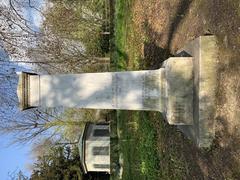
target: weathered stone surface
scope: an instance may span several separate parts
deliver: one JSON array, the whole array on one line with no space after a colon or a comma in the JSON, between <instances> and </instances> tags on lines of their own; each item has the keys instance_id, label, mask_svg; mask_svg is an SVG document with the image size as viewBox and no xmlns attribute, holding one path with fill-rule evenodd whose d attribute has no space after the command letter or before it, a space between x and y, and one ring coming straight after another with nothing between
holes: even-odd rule
<instances>
[{"instance_id":1,"label":"weathered stone surface","mask_svg":"<svg viewBox=\"0 0 240 180\"><path fill-rule=\"evenodd\" d=\"M217 46L217 41L215 36L202 36L187 44L179 53L183 54L186 53L194 57L193 63L194 75L194 107L193 105L194 111L194 122L193 126L178 126L180 130L181 130L188 136L196 142L199 147L209 147L211 144L215 134L215 124L214 120L215 110L216 86L217 54L218 49Z\"/></svg>"},{"instance_id":2,"label":"weathered stone surface","mask_svg":"<svg viewBox=\"0 0 240 180\"><path fill-rule=\"evenodd\" d=\"M159 81L160 89L159 87L160 91L160 102L159 111L163 113L166 113L167 109L166 111L167 94L167 90L166 85L167 87L166 76L165 70L164 68L160 68L159 71L160 81L159 79L160 83Z\"/></svg>"},{"instance_id":3,"label":"weathered stone surface","mask_svg":"<svg viewBox=\"0 0 240 180\"><path fill-rule=\"evenodd\" d=\"M19 108L22 110L26 109L28 106L28 78L27 73L23 72L21 72L18 74L19 78L18 83L17 94L19 102Z\"/></svg>"},{"instance_id":4,"label":"weathered stone surface","mask_svg":"<svg viewBox=\"0 0 240 180\"><path fill-rule=\"evenodd\" d=\"M40 89L39 85L40 85L39 75L30 75L29 78L29 105L34 107L38 107L40 105L39 103L40 93Z\"/></svg>"},{"instance_id":5,"label":"weathered stone surface","mask_svg":"<svg viewBox=\"0 0 240 180\"><path fill-rule=\"evenodd\" d=\"M103 73L94 73L72 74L50 75L29 75L29 86L28 90L29 92L28 97L29 101L28 106L57 107L61 106L66 107L92 108L97 109L114 109L137 110L154 110L159 111L160 107L160 70L152 70L150 71L133 71L125 72Z\"/></svg>"},{"instance_id":6,"label":"weathered stone surface","mask_svg":"<svg viewBox=\"0 0 240 180\"><path fill-rule=\"evenodd\" d=\"M19 108L22 110L27 109L27 108L36 106L36 104L32 104L31 98L33 101L34 97L31 97L32 95L35 96L39 95L37 91L34 90L36 89L32 89L32 91L30 91L31 87L30 86L31 77L36 76L36 74L24 72L19 72L21 73L18 73L19 78L17 90L17 94L19 102ZM34 94L30 94L30 92L34 92ZM35 87L35 86L36 85L32 86ZM36 82L35 80L34 82ZM38 103L37 105L39 105Z\"/></svg>"},{"instance_id":7,"label":"weathered stone surface","mask_svg":"<svg viewBox=\"0 0 240 180\"><path fill-rule=\"evenodd\" d=\"M166 105L166 114L167 120L170 124L179 125L183 124L188 125L192 125L193 123L193 58L189 57L173 57L166 60L166 61L164 65L166 73L166 85L167 91L166 89L167 94L166 96L167 100Z\"/></svg>"},{"instance_id":8,"label":"weathered stone surface","mask_svg":"<svg viewBox=\"0 0 240 180\"><path fill-rule=\"evenodd\" d=\"M40 106L47 107L57 107L61 106L66 107L92 108L99 109L105 108L107 109L112 108L112 98L113 100L112 93L111 80L112 78L111 73L86 73L82 74L72 74L50 75L40 75Z\"/></svg>"}]
</instances>

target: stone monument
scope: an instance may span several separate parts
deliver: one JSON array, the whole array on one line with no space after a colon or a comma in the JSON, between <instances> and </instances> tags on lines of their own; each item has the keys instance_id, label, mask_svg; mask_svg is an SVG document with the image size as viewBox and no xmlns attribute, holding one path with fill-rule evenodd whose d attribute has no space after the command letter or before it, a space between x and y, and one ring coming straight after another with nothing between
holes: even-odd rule
<instances>
[{"instance_id":1,"label":"stone monument","mask_svg":"<svg viewBox=\"0 0 240 180\"><path fill-rule=\"evenodd\" d=\"M40 75L23 72L19 75L18 95L21 109L25 109L33 107L72 107L81 108L104 109L138 110L151 111L158 111L162 113L169 124L175 125L186 135L191 139L200 147L206 147L210 146L214 135L215 92L216 90L216 71L217 51L216 38L213 36L201 36L186 45L183 49L178 51L177 57L171 57L165 61L160 69L155 70L135 71L117 72L95 73L71 74L45 75Z\"/></svg>"}]
</instances>

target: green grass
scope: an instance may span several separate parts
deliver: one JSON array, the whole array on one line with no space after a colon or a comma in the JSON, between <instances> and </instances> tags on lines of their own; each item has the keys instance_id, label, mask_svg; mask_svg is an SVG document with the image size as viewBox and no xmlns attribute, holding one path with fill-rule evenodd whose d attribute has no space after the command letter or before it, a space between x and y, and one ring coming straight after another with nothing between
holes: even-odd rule
<instances>
[{"instance_id":1,"label":"green grass","mask_svg":"<svg viewBox=\"0 0 240 180\"><path fill-rule=\"evenodd\" d=\"M156 132L152 124L149 120L149 113L133 111L116 111L117 121L111 123L112 128L111 151L111 159L113 166L114 172L117 171L115 161L119 160L120 156L120 165L123 168L122 179L126 180L135 179L158 179L158 170L159 161L156 144ZM120 71L129 69L129 64L137 64L140 55L138 50L134 48L137 42L128 42L131 40L129 36L134 33L132 28L131 17L131 10L132 0L120 0L116 1L115 8L114 31L115 31L113 43L114 43L114 50L112 55L113 71ZM112 179L119 179L113 172ZM118 138L114 137L118 136Z\"/></svg>"},{"instance_id":2,"label":"green grass","mask_svg":"<svg viewBox=\"0 0 240 180\"><path fill-rule=\"evenodd\" d=\"M157 178L159 166L159 158L157 152L157 146L156 140L157 142L157 136L156 138L157 133L156 130L151 122L149 122L150 118L150 114L145 112L142 112L138 114L140 115L136 117L139 125L139 127L137 132L139 140L139 145L137 148L138 152L140 156L140 172L145 176L151 179Z\"/></svg>"},{"instance_id":3,"label":"green grass","mask_svg":"<svg viewBox=\"0 0 240 180\"><path fill-rule=\"evenodd\" d=\"M130 12L128 8L128 1L121 0L117 0L115 6L115 10L114 29L115 33L114 36L114 50L112 60L113 60L114 68L117 70L124 70L127 66L127 64L126 63L128 58L125 52L125 47L127 39L127 31L128 27L127 25L129 20Z\"/></svg>"},{"instance_id":4,"label":"green grass","mask_svg":"<svg viewBox=\"0 0 240 180\"><path fill-rule=\"evenodd\" d=\"M122 167L123 165L123 172L122 179L158 179L158 169L159 161L156 144L156 132L152 124L149 120L149 113L144 112L130 111L117 111L117 120L119 135L119 148L120 156L122 156L123 162Z\"/></svg>"}]
</instances>

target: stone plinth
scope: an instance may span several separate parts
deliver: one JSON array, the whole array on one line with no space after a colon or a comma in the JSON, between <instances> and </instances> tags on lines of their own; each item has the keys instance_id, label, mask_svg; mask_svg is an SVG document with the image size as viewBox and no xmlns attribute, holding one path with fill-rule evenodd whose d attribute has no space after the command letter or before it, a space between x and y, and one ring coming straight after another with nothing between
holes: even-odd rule
<instances>
[{"instance_id":1,"label":"stone plinth","mask_svg":"<svg viewBox=\"0 0 240 180\"><path fill-rule=\"evenodd\" d=\"M217 62L218 54L217 41L215 36L202 36L187 44L184 48L178 51L178 56L184 55L184 56L188 55L194 58L193 62L194 76L194 85L193 89L194 93L193 106L193 115L194 120L193 122L193 126L178 126L179 129L191 139L200 147L208 147L210 146L215 135L215 124L214 120L215 112L216 86L217 85L216 80Z\"/></svg>"}]
</instances>

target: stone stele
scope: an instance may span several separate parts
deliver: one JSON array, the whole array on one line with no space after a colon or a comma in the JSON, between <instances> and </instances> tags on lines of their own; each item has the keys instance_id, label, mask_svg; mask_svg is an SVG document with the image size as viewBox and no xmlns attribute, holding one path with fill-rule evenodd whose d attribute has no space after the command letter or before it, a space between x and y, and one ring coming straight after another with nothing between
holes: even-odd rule
<instances>
[{"instance_id":1,"label":"stone stele","mask_svg":"<svg viewBox=\"0 0 240 180\"><path fill-rule=\"evenodd\" d=\"M215 109L216 75L217 47L215 36L201 36L186 45L183 49L178 52L177 57L171 57L165 61L160 69L154 70L136 71L116 72L94 73L70 74L44 75L39 75L25 72L21 72L19 76L18 95L20 103L20 107L22 110L34 107L67 107L101 109L141 110L146 111L158 111L162 113L168 123L172 125L176 125L185 135L191 139L200 147L209 147L214 137L214 117Z\"/></svg>"}]
</instances>

